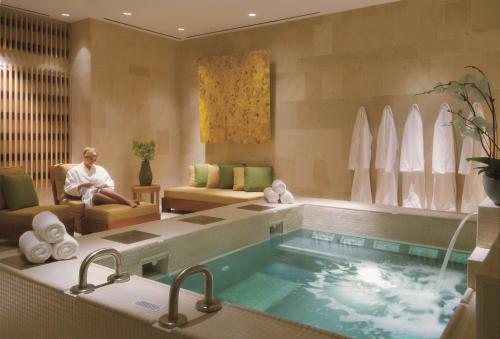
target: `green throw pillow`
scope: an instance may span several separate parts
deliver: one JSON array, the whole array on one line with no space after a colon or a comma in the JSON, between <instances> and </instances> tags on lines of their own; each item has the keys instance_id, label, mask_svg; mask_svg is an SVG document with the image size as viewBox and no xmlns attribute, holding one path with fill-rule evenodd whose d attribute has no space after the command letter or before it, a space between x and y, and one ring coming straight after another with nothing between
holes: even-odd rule
<instances>
[{"instance_id":1,"label":"green throw pillow","mask_svg":"<svg viewBox=\"0 0 500 339\"><path fill-rule=\"evenodd\" d=\"M194 187L206 187L207 183L208 175L208 168L207 164L196 164L194 165L195 173Z\"/></svg>"},{"instance_id":2,"label":"green throw pillow","mask_svg":"<svg viewBox=\"0 0 500 339\"><path fill-rule=\"evenodd\" d=\"M39 202L38 198L32 179L29 175L24 174L20 175L7 175L3 176L2 184L2 188L7 206L9 210L16 210L27 207L37 206Z\"/></svg>"},{"instance_id":3,"label":"green throw pillow","mask_svg":"<svg viewBox=\"0 0 500 339\"><path fill-rule=\"evenodd\" d=\"M248 192L262 192L266 187L270 187L272 185L273 175L272 167L267 166L265 167L245 167L244 171L245 175L245 186L244 190Z\"/></svg>"},{"instance_id":4,"label":"green throw pillow","mask_svg":"<svg viewBox=\"0 0 500 339\"><path fill-rule=\"evenodd\" d=\"M244 165L242 164L219 164L219 188L228 189L232 189L233 187L234 180L233 173L233 168L238 167L244 167Z\"/></svg>"}]
</instances>

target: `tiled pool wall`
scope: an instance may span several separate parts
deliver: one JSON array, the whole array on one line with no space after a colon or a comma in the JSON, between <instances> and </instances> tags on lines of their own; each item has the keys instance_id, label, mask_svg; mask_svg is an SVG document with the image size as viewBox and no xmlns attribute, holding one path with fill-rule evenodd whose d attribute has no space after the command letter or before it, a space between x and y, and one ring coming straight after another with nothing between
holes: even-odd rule
<instances>
[{"instance_id":1,"label":"tiled pool wall","mask_svg":"<svg viewBox=\"0 0 500 339\"><path fill-rule=\"evenodd\" d=\"M84 339L91 338L95 339L114 338L142 338L159 339L163 337L151 325L129 315L116 312L112 312L108 309L90 303L78 301L74 297L66 295L57 289L29 280L23 277L19 277L11 272L0 269L0 327L1 331L0 338L11 339L45 338L58 339ZM172 335L169 339L180 338L181 336Z\"/></svg>"},{"instance_id":2,"label":"tiled pool wall","mask_svg":"<svg viewBox=\"0 0 500 339\"><path fill-rule=\"evenodd\" d=\"M461 219L453 218L415 215L350 209L313 205L303 205L303 228L319 230L350 235L377 238L430 246L447 248L451 239L459 224ZM466 251L471 251L475 248L476 240L476 219L471 217L464 227L455 245L455 249Z\"/></svg>"},{"instance_id":3,"label":"tiled pool wall","mask_svg":"<svg viewBox=\"0 0 500 339\"><path fill-rule=\"evenodd\" d=\"M123 268L126 272L142 276L145 266L157 271L157 273L170 273L201 262L261 241L269 239L270 235L270 227L277 226L285 233L301 227L303 218L303 206L298 206L291 208L265 212L242 220L226 221L216 225L207 225L205 229L168 239L161 238L156 242L137 247L137 246L122 251ZM105 258L98 263L111 268L114 267L114 261L110 258Z\"/></svg>"}]
</instances>

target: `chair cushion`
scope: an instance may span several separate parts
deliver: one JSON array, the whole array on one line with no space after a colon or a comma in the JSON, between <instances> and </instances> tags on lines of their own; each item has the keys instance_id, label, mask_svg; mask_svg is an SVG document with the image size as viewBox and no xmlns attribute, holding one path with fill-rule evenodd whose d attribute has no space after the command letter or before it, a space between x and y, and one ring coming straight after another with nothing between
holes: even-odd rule
<instances>
[{"instance_id":1,"label":"chair cushion","mask_svg":"<svg viewBox=\"0 0 500 339\"><path fill-rule=\"evenodd\" d=\"M245 186L244 190L248 192L262 192L266 187L270 187L272 185L273 177L272 167L268 166L263 167L245 167Z\"/></svg>"},{"instance_id":2,"label":"chair cushion","mask_svg":"<svg viewBox=\"0 0 500 339\"><path fill-rule=\"evenodd\" d=\"M2 188L8 209L12 211L28 207L37 206L38 204L38 197L31 177L25 174L19 174L15 175L4 175L2 181Z\"/></svg>"},{"instance_id":3,"label":"chair cushion","mask_svg":"<svg viewBox=\"0 0 500 339\"><path fill-rule=\"evenodd\" d=\"M254 192L234 191L229 189L211 188L201 188L184 186L182 187L169 188L164 191L164 196L168 198L188 200L217 203L220 204L232 204L261 198L264 196L262 192Z\"/></svg>"},{"instance_id":4,"label":"chair cushion","mask_svg":"<svg viewBox=\"0 0 500 339\"><path fill-rule=\"evenodd\" d=\"M153 214L158 214L159 212L156 205L149 203L145 202L141 202L139 206L135 208L132 208L126 205L118 204L107 204L94 206L90 208L85 209L85 219L93 219L108 222Z\"/></svg>"},{"instance_id":5,"label":"chair cushion","mask_svg":"<svg viewBox=\"0 0 500 339\"><path fill-rule=\"evenodd\" d=\"M5 168L0 168L0 210L8 208L7 207L7 205L5 201L3 192L2 187L2 177L5 175L25 174L24 170L20 167L3 167Z\"/></svg>"},{"instance_id":6,"label":"chair cushion","mask_svg":"<svg viewBox=\"0 0 500 339\"><path fill-rule=\"evenodd\" d=\"M228 189L232 189L233 187L234 179L233 168L238 167L242 167L245 165L241 164L219 164L219 188Z\"/></svg>"},{"instance_id":7,"label":"chair cushion","mask_svg":"<svg viewBox=\"0 0 500 339\"><path fill-rule=\"evenodd\" d=\"M41 212L46 211L50 211L61 219L67 219L69 215L70 208L68 206L58 205L53 205L47 206L39 205L41 206L36 206L19 209L14 211L6 210L0 210L0 226L7 225L31 226L32 220L35 215Z\"/></svg>"},{"instance_id":8,"label":"chair cushion","mask_svg":"<svg viewBox=\"0 0 500 339\"><path fill-rule=\"evenodd\" d=\"M194 186L197 187L206 187L208 175L208 165L206 164L196 164L194 165L195 171L195 179Z\"/></svg>"},{"instance_id":9,"label":"chair cushion","mask_svg":"<svg viewBox=\"0 0 500 339\"><path fill-rule=\"evenodd\" d=\"M57 196L57 200L61 201L67 197L66 193L64 191L64 186L67 172L73 167L77 165L78 164L57 164L55 165L54 166L54 176L55 176L54 180L56 188Z\"/></svg>"},{"instance_id":10,"label":"chair cushion","mask_svg":"<svg viewBox=\"0 0 500 339\"><path fill-rule=\"evenodd\" d=\"M71 215L80 217L84 215L85 205L80 199L77 199L65 198L59 202L63 205L70 206Z\"/></svg>"}]
</instances>

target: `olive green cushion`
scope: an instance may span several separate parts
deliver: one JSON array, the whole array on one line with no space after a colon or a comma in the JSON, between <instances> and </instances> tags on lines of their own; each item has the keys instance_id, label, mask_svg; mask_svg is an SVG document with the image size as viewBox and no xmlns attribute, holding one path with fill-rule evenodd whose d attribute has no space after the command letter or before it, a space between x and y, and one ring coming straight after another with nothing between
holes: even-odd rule
<instances>
[{"instance_id":1,"label":"olive green cushion","mask_svg":"<svg viewBox=\"0 0 500 339\"><path fill-rule=\"evenodd\" d=\"M4 196L2 189L2 177L5 175L21 174L25 174L24 170L20 167L3 167L1 168L0 169L0 210L7 209L7 205Z\"/></svg>"},{"instance_id":2,"label":"olive green cushion","mask_svg":"<svg viewBox=\"0 0 500 339\"><path fill-rule=\"evenodd\" d=\"M263 167L244 167L245 181L245 186L244 190L248 192L259 192L263 191L266 187L270 187L272 185L273 175L272 167L268 166Z\"/></svg>"},{"instance_id":3,"label":"olive green cushion","mask_svg":"<svg viewBox=\"0 0 500 339\"><path fill-rule=\"evenodd\" d=\"M2 188L7 206L9 210L16 210L28 207L38 206L38 197L31 177L25 174L21 174L19 175L4 175L2 181Z\"/></svg>"},{"instance_id":4,"label":"olive green cushion","mask_svg":"<svg viewBox=\"0 0 500 339\"><path fill-rule=\"evenodd\" d=\"M207 183L208 175L208 165L206 164L195 164L194 166L195 172L194 188L195 187L206 187Z\"/></svg>"},{"instance_id":5,"label":"olive green cushion","mask_svg":"<svg viewBox=\"0 0 500 339\"><path fill-rule=\"evenodd\" d=\"M241 164L219 164L219 188L230 189L234 188L233 187L234 180L233 173L233 168L238 167L242 167L245 165Z\"/></svg>"}]
</instances>

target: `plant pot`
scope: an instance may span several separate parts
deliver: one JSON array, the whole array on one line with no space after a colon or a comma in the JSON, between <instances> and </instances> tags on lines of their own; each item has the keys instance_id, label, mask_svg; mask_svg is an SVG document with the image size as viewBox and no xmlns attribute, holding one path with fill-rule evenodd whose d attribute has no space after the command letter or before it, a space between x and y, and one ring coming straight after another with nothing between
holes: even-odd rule
<instances>
[{"instance_id":1,"label":"plant pot","mask_svg":"<svg viewBox=\"0 0 500 339\"><path fill-rule=\"evenodd\" d=\"M150 186L152 183L152 173L150 165L149 160L145 160L141 162L141 167L139 175L139 180L140 186Z\"/></svg>"},{"instance_id":2,"label":"plant pot","mask_svg":"<svg viewBox=\"0 0 500 339\"><path fill-rule=\"evenodd\" d=\"M500 179L496 179L483 174L483 185L487 196L493 201L495 205L500 206Z\"/></svg>"}]
</instances>

